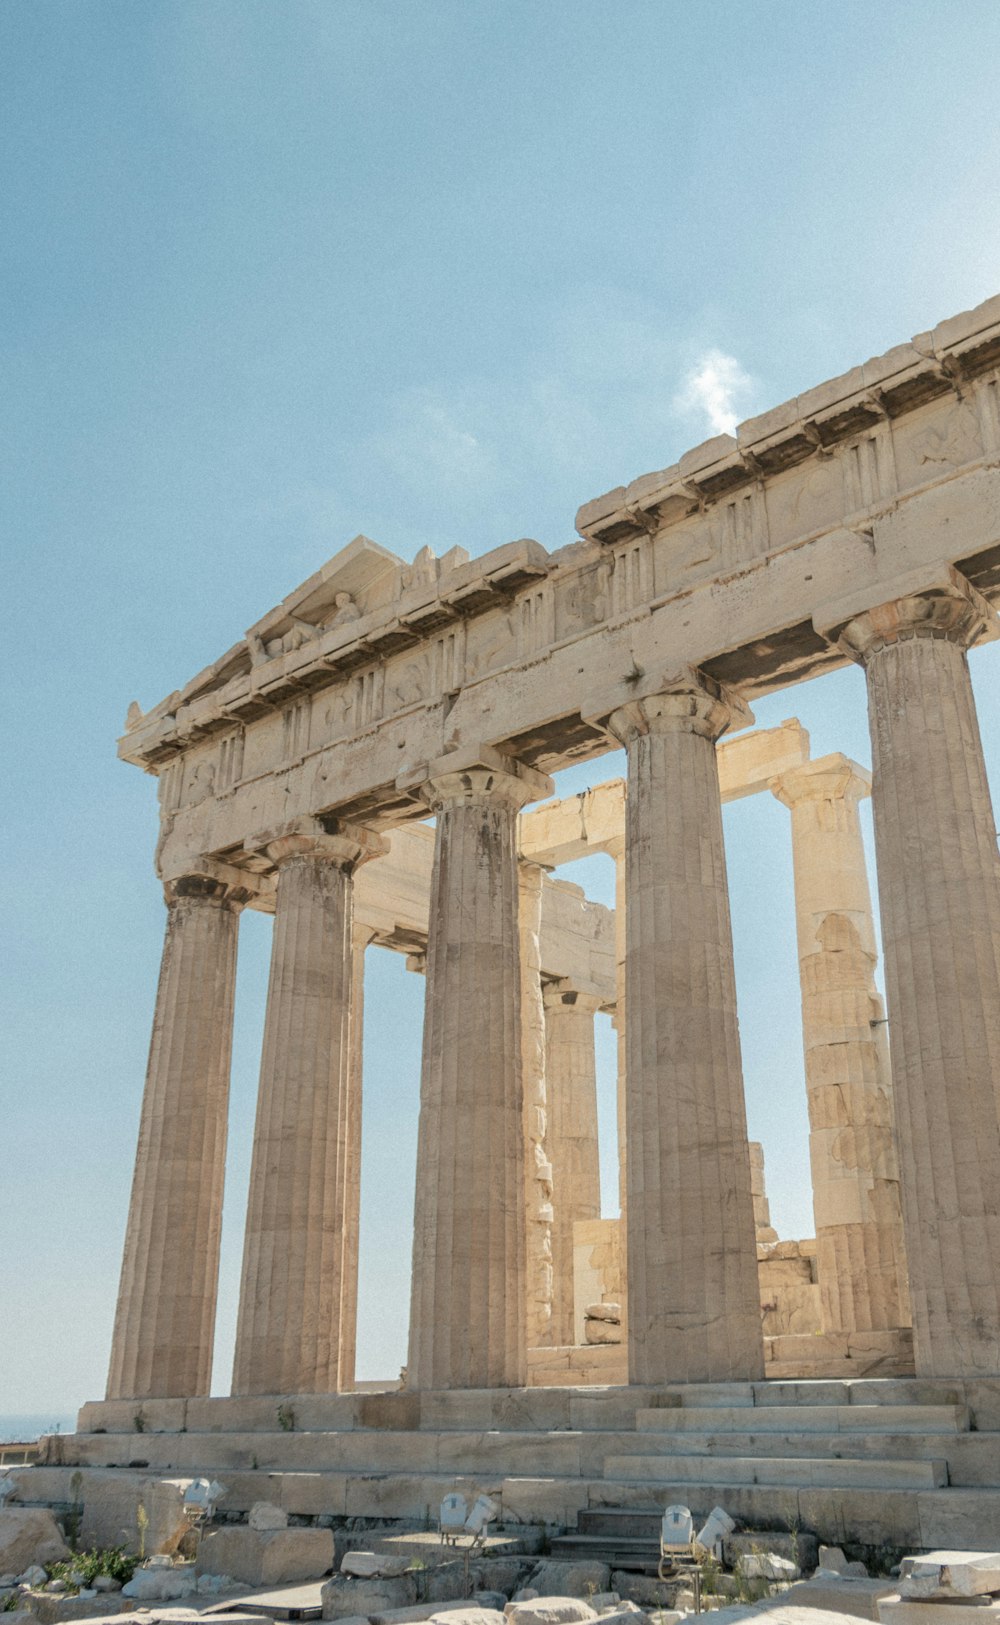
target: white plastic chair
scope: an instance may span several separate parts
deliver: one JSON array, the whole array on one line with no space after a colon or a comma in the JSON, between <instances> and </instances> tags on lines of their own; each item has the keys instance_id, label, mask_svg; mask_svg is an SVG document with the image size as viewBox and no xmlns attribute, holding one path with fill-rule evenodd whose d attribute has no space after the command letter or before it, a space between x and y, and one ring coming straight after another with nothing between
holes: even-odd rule
<instances>
[{"instance_id":1,"label":"white plastic chair","mask_svg":"<svg viewBox=\"0 0 1000 1625\"><path fill-rule=\"evenodd\" d=\"M682 1568L691 1575L696 1614L701 1612L701 1571L695 1548L693 1518L690 1509L682 1505L671 1505L665 1509L661 1521L658 1577L662 1582Z\"/></svg>"},{"instance_id":2,"label":"white plastic chair","mask_svg":"<svg viewBox=\"0 0 1000 1625\"><path fill-rule=\"evenodd\" d=\"M482 1492L477 1498L465 1522L465 1531L473 1537L473 1546L485 1540L488 1532L489 1522L498 1512L498 1504L488 1495Z\"/></svg>"},{"instance_id":3,"label":"white plastic chair","mask_svg":"<svg viewBox=\"0 0 1000 1625\"><path fill-rule=\"evenodd\" d=\"M465 1532L469 1511L465 1497L458 1492L451 1492L442 1499L439 1514L439 1533L442 1544L456 1544L461 1535Z\"/></svg>"}]
</instances>

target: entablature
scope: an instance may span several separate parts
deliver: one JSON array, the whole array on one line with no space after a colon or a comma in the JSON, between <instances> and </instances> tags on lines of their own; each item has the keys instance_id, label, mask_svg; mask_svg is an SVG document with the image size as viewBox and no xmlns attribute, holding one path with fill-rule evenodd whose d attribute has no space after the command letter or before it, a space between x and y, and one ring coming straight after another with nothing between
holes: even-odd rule
<instances>
[{"instance_id":1,"label":"entablature","mask_svg":"<svg viewBox=\"0 0 1000 1625\"><path fill-rule=\"evenodd\" d=\"M411 566L360 536L252 628L247 639L144 717L133 713L119 753L160 777L161 869L197 852L228 862L252 831L288 817L347 817L382 829L427 816L414 785L423 766L453 752L499 751L546 773L617 747L601 725L600 706L616 686L624 700L654 688L662 673L691 664L750 699L845 662L845 654L813 625L816 608L847 593L873 594L905 572L954 564L986 596L1000 597L1000 300L995 300L745 426L733 443L709 442L676 465L698 497L664 508L653 475L627 488L646 516L638 532L609 543L594 504L585 538L549 554L536 542L519 541L467 562L457 549L439 561L426 551ZM806 421L826 426L799 458L766 452ZM750 451L754 478L736 490L705 476Z\"/></svg>"}]
</instances>

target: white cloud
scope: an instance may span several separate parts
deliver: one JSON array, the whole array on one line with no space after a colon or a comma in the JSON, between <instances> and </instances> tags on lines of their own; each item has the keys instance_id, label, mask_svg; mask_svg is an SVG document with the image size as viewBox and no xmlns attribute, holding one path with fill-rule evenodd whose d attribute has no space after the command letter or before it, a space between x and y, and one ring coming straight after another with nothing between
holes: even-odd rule
<instances>
[{"instance_id":1,"label":"white cloud","mask_svg":"<svg viewBox=\"0 0 1000 1625\"><path fill-rule=\"evenodd\" d=\"M702 354L688 373L676 401L677 408L686 412L704 414L712 434L734 434L744 410L752 383L736 358L712 347Z\"/></svg>"},{"instance_id":2,"label":"white cloud","mask_svg":"<svg viewBox=\"0 0 1000 1625\"><path fill-rule=\"evenodd\" d=\"M434 389L414 389L397 396L392 404L391 421L386 431L374 437L371 445L394 473L414 488L463 494L480 490L494 478L494 459L489 449L469 427L464 402L448 402Z\"/></svg>"}]
</instances>

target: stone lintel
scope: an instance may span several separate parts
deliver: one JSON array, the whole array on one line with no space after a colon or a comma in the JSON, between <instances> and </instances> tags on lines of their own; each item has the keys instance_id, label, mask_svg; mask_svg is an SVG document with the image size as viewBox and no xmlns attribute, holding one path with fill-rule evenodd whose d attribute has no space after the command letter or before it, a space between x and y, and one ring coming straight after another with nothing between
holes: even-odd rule
<instances>
[{"instance_id":1,"label":"stone lintel","mask_svg":"<svg viewBox=\"0 0 1000 1625\"><path fill-rule=\"evenodd\" d=\"M872 649L924 630L928 635L951 636L969 646L1000 637L996 611L982 594L950 563L941 560L937 565L906 572L893 579L879 581L821 606L812 617L816 631L853 660L863 660Z\"/></svg>"}]
</instances>

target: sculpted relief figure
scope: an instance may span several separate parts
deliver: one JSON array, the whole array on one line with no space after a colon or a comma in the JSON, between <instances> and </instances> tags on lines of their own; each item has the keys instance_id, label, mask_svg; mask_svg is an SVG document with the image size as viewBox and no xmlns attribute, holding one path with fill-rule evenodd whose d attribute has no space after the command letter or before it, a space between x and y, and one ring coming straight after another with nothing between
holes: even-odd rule
<instances>
[{"instance_id":1,"label":"sculpted relief figure","mask_svg":"<svg viewBox=\"0 0 1000 1625\"><path fill-rule=\"evenodd\" d=\"M336 612L333 617L330 626L335 627L355 621L361 618L361 611L350 593L343 591L335 595Z\"/></svg>"},{"instance_id":2,"label":"sculpted relief figure","mask_svg":"<svg viewBox=\"0 0 1000 1625\"><path fill-rule=\"evenodd\" d=\"M257 632L247 633L247 643L252 666L258 666L279 655L297 650L320 635L328 627L324 621L314 623L291 614L292 628L287 632L267 641ZM335 595L336 611L328 625L334 627L361 619L361 611L350 593L342 591Z\"/></svg>"}]
</instances>

